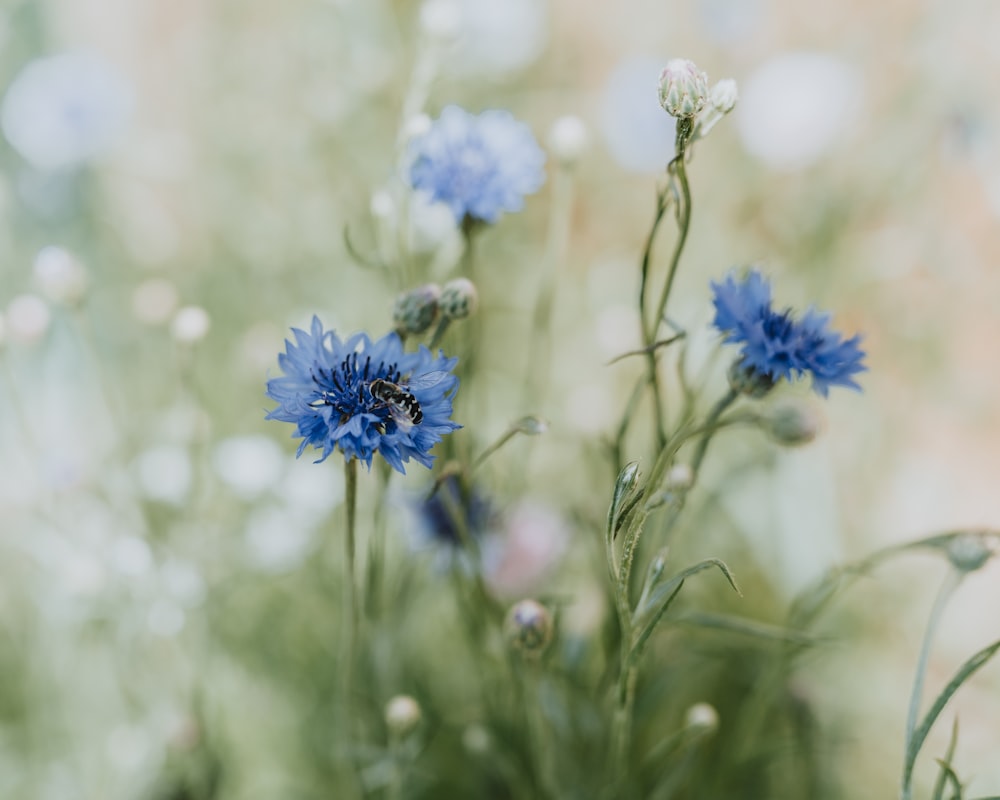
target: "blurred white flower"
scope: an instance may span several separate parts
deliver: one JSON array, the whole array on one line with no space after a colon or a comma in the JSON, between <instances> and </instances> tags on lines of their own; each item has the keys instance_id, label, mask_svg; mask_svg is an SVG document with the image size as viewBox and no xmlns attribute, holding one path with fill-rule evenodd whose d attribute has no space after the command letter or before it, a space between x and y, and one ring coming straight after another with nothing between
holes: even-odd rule
<instances>
[{"instance_id":1,"label":"blurred white flower","mask_svg":"<svg viewBox=\"0 0 1000 800\"><path fill-rule=\"evenodd\" d=\"M343 501L344 493L344 481L342 471L317 469L310 459L293 459L289 463L278 493L287 503L298 511L312 517L320 517L330 512Z\"/></svg>"},{"instance_id":2,"label":"blurred white flower","mask_svg":"<svg viewBox=\"0 0 1000 800\"><path fill-rule=\"evenodd\" d=\"M566 166L574 165L586 151L590 141L590 135L586 123L578 117L573 115L565 115L555 121L549 131L548 144L551 152L557 161Z\"/></svg>"},{"instance_id":3,"label":"blurred white flower","mask_svg":"<svg viewBox=\"0 0 1000 800\"><path fill-rule=\"evenodd\" d=\"M171 637L177 635L183 629L185 622L185 613L181 607L171 601L162 599L153 602L148 611L146 621L149 631L155 635L163 637Z\"/></svg>"},{"instance_id":4,"label":"blurred white flower","mask_svg":"<svg viewBox=\"0 0 1000 800\"><path fill-rule=\"evenodd\" d=\"M421 30L426 36L434 41L444 44L454 41L462 31L462 8L458 0L428 0L421 6L419 18Z\"/></svg>"},{"instance_id":5,"label":"blurred white flower","mask_svg":"<svg viewBox=\"0 0 1000 800\"><path fill-rule=\"evenodd\" d=\"M19 72L8 89L0 107L0 124L9 143L18 153L40 171L54 171L78 166L108 151L123 129L131 112L131 91L124 77L109 64L94 56L74 53L65 53L32 61Z\"/></svg>"},{"instance_id":6,"label":"blurred white flower","mask_svg":"<svg viewBox=\"0 0 1000 800\"><path fill-rule=\"evenodd\" d=\"M33 267L36 281L42 293L51 301L56 303L73 304L79 301L83 295L87 284L87 274L83 266L75 256L63 248L49 245L43 248L36 255Z\"/></svg>"},{"instance_id":7,"label":"blurred white flower","mask_svg":"<svg viewBox=\"0 0 1000 800\"><path fill-rule=\"evenodd\" d=\"M190 489L192 480L192 469L190 456L186 448L176 445L163 445L149 448L141 453L137 459L137 478L142 494L149 499L178 505L184 502Z\"/></svg>"},{"instance_id":8,"label":"blurred white flower","mask_svg":"<svg viewBox=\"0 0 1000 800\"><path fill-rule=\"evenodd\" d=\"M503 531L490 537L484 544L485 580L490 589L500 597L513 598L532 593L559 562L567 549L570 535L566 520L551 507L532 501L525 501L514 507L505 521Z\"/></svg>"},{"instance_id":9,"label":"blurred white flower","mask_svg":"<svg viewBox=\"0 0 1000 800\"><path fill-rule=\"evenodd\" d=\"M51 322L51 313L49 307L43 299L33 294L22 294L12 299L8 306L6 313L6 333L10 340L25 344L31 344L40 340L48 330Z\"/></svg>"},{"instance_id":10,"label":"blurred white flower","mask_svg":"<svg viewBox=\"0 0 1000 800\"><path fill-rule=\"evenodd\" d=\"M265 490L276 486L282 475L285 464L284 454L280 446L271 438L259 434L239 437L233 437L222 441L215 447L213 461L216 471L223 482L237 494L246 499L251 499Z\"/></svg>"},{"instance_id":11,"label":"blurred white flower","mask_svg":"<svg viewBox=\"0 0 1000 800\"><path fill-rule=\"evenodd\" d=\"M112 545L110 553L111 564L116 571L122 575L129 577L139 577L149 572L153 562L152 553L147 543L142 539L136 536L121 536L116 539Z\"/></svg>"},{"instance_id":12,"label":"blurred white flower","mask_svg":"<svg viewBox=\"0 0 1000 800\"><path fill-rule=\"evenodd\" d=\"M210 329L211 321L207 312L203 307L191 305L180 308L175 315L171 324L171 333L176 341L183 343L194 343L204 338Z\"/></svg>"},{"instance_id":13,"label":"blurred white flower","mask_svg":"<svg viewBox=\"0 0 1000 800\"><path fill-rule=\"evenodd\" d=\"M500 74L520 69L532 63L542 54L548 41L548 3L541 0L461 0L462 28L455 54L456 66L466 73L479 74Z\"/></svg>"},{"instance_id":14,"label":"blurred white flower","mask_svg":"<svg viewBox=\"0 0 1000 800\"><path fill-rule=\"evenodd\" d=\"M803 52L783 54L773 58L755 71L746 82L737 111L739 132L747 150L777 170L794 170L806 167L818 160L849 130L853 118L860 113L863 83L857 69L834 57L820 53Z\"/></svg>"},{"instance_id":15,"label":"blurred white flower","mask_svg":"<svg viewBox=\"0 0 1000 800\"><path fill-rule=\"evenodd\" d=\"M134 291L132 297L132 310L137 319L145 324L154 325L163 323L170 319L177 307L179 299L177 290L173 283L163 278L153 278L143 282Z\"/></svg>"},{"instance_id":16,"label":"blurred white flower","mask_svg":"<svg viewBox=\"0 0 1000 800\"><path fill-rule=\"evenodd\" d=\"M167 594L182 605L189 607L197 606L204 599L205 591L205 583L201 573L196 566L186 561L170 558L163 564L160 573L164 588Z\"/></svg>"},{"instance_id":17,"label":"blurred white flower","mask_svg":"<svg viewBox=\"0 0 1000 800\"><path fill-rule=\"evenodd\" d=\"M251 563L262 571L276 573L291 571L302 564L309 552L313 539L311 527L304 524L298 516L286 510L274 507L257 509L250 517L245 531L245 538Z\"/></svg>"},{"instance_id":18,"label":"blurred white flower","mask_svg":"<svg viewBox=\"0 0 1000 800\"><path fill-rule=\"evenodd\" d=\"M604 91L601 125L611 155L620 166L633 172L651 172L663 169L674 153L675 119L664 113L657 99L657 81L662 69L662 60L645 57L630 57L620 62L611 73Z\"/></svg>"}]
</instances>

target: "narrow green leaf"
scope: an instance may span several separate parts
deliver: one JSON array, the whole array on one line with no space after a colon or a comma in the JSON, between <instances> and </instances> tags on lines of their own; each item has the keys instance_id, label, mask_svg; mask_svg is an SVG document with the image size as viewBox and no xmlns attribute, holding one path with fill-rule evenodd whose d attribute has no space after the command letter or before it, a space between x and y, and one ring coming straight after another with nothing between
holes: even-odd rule
<instances>
[{"instance_id":1,"label":"narrow green leaf","mask_svg":"<svg viewBox=\"0 0 1000 800\"><path fill-rule=\"evenodd\" d=\"M606 535L608 541L613 540L623 521L623 515L627 502L631 499L634 505L635 498L632 496L637 486L639 471L638 462L630 462L621 470L615 484L611 504L609 508Z\"/></svg>"},{"instance_id":2,"label":"narrow green leaf","mask_svg":"<svg viewBox=\"0 0 1000 800\"><path fill-rule=\"evenodd\" d=\"M944 759L938 761L942 767L935 785L932 800L943 800L943 796L948 774L945 768L951 769L951 763L957 746L958 732L958 720L957 716L953 723L951 736Z\"/></svg>"},{"instance_id":3,"label":"narrow green leaf","mask_svg":"<svg viewBox=\"0 0 1000 800\"><path fill-rule=\"evenodd\" d=\"M817 643L817 638L804 632L730 615L699 612L691 612L678 615L675 620L682 624L698 627L728 631L770 641L781 641L795 644L810 645Z\"/></svg>"},{"instance_id":4,"label":"narrow green leaf","mask_svg":"<svg viewBox=\"0 0 1000 800\"><path fill-rule=\"evenodd\" d=\"M672 593L675 587L680 583L698 573L713 567L718 568L725 576L730 585L738 595L743 596L729 567L721 559L711 558L697 563L687 568L664 583L656 587L651 591L646 603L636 609L636 620L659 605L663 598Z\"/></svg>"},{"instance_id":5,"label":"narrow green leaf","mask_svg":"<svg viewBox=\"0 0 1000 800\"><path fill-rule=\"evenodd\" d=\"M987 663L1000 648L1000 639L974 655L962 665L954 677L937 698L924 718L923 722L915 731L907 751L904 769L904 786L910 785L914 765L918 754L932 726L950 699L966 680Z\"/></svg>"},{"instance_id":6,"label":"narrow green leaf","mask_svg":"<svg viewBox=\"0 0 1000 800\"><path fill-rule=\"evenodd\" d=\"M963 787L956 773L950 764L941 759L936 759L941 768L942 784L946 782L950 784L954 792L948 800L962 800L963 794Z\"/></svg>"}]
</instances>

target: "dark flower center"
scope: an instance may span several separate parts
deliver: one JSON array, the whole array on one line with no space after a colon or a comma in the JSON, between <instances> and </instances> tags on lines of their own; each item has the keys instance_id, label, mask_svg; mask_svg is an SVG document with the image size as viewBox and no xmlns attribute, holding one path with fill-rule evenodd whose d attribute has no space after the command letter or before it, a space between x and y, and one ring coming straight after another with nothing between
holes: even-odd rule
<instances>
[{"instance_id":1,"label":"dark flower center","mask_svg":"<svg viewBox=\"0 0 1000 800\"><path fill-rule=\"evenodd\" d=\"M362 362L357 353L350 353L337 368L327 369L319 368L312 372L312 380L316 384L318 395L316 404L331 406L340 413L342 422L354 415L365 413L375 413L383 417L388 416L388 411L383 403L372 396L369 387L373 380L380 379L394 383L400 380L401 374L395 362L388 363L381 361L374 368L370 356L366 356Z\"/></svg>"}]
</instances>

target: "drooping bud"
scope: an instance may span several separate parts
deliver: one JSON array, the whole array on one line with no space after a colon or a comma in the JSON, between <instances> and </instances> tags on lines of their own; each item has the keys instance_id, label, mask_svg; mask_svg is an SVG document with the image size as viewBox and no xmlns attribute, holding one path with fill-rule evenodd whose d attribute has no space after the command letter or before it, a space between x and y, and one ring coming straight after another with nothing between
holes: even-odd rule
<instances>
[{"instance_id":1,"label":"drooping bud","mask_svg":"<svg viewBox=\"0 0 1000 800\"><path fill-rule=\"evenodd\" d=\"M397 695L390 700L386 706L384 714L386 724L390 734L398 738L403 738L414 730L420 723L422 714L420 706L414 698L408 695Z\"/></svg>"},{"instance_id":2,"label":"drooping bud","mask_svg":"<svg viewBox=\"0 0 1000 800\"><path fill-rule=\"evenodd\" d=\"M526 657L536 658L542 654L551 642L554 628L552 615L547 608L534 600L527 599L519 602L510 609L505 619L504 626L505 637L510 646Z\"/></svg>"},{"instance_id":3,"label":"drooping bud","mask_svg":"<svg viewBox=\"0 0 1000 800\"><path fill-rule=\"evenodd\" d=\"M550 150L558 162L567 168L576 163L586 150L589 144L589 132L585 123L577 116L567 115L556 120L550 129L548 141Z\"/></svg>"},{"instance_id":4,"label":"drooping bud","mask_svg":"<svg viewBox=\"0 0 1000 800\"><path fill-rule=\"evenodd\" d=\"M807 444L815 440L823 426L822 416L814 405L806 401L787 400L781 403L767 413L762 419L762 426L766 433L779 444L793 447Z\"/></svg>"},{"instance_id":5,"label":"drooping bud","mask_svg":"<svg viewBox=\"0 0 1000 800\"><path fill-rule=\"evenodd\" d=\"M469 280L465 278L457 278L445 284L441 291L438 306L443 317L450 320L464 319L474 313L478 306L478 295L475 285Z\"/></svg>"},{"instance_id":6,"label":"drooping bud","mask_svg":"<svg viewBox=\"0 0 1000 800\"><path fill-rule=\"evenodd\" d=\"M718 713L714 707L710 704L705 702L699 702L690 707L687 711L685 721L688 728L700 731L709 732L715 730L718 726L719 720Z\"/></svg>"},{"instance_id":7,"label":"drooping bud","mask_svg":"<svg viewBox=\"0 0 1000 800\"><path fill-rule=\"evenodd\" d=\"M440 287L435 284L427 284L398 295L395 301L393 312L393 319L397 332L404 334L420 334L426 331L436 320L438 312L438 304L441 293Z\"/></svg>"},{"instance_id":8,"label":"drooping bud","mask_svg":"<svg viewBox=\"0 0 1000 800\"><path fill-rule=\"evenodd\" d=\"M711 89L709 99L710 104L714 109L722 114L728 114L733 110L738 100L738 88L735 80L731 79L722 79L715 84Z\"/></svg>"},{"instance_id":9,"label":"drooping bud","mask_svg":"<svg viewBox=\"0 0 1000 800\"><path fill-rule=\"evenodd\" d=\"M740 359L733 363L728 372L728 382L734 392L745 395L754 399L760 399L769 393L775 384L774 379L768 375L760 372L745 363Z\"/></svg>"},{"instance_id":10,"label":"drooping bud","mask_svg":"<svg viewBox=\"0 0 1000 800\"><path fill-rule=\"evenodd\" d=\"M962 572L972 572L981 568L993 554L993 550L989 547L984 536L977 533L966 533L952 538L946 548L947 557L954 567Z\"/></svg>"},{"instance_id":11,"label":"drooping bud","mask_svg":"<svg viewBox=\"0 0 1000 800\"><path fill-rule=\"evenodd\" d=\"M709 94L707 75L698 69L692 61L684 59L671 59L661 73L659 80L659 100L662 107L671 115L679 119L692 119L705 107Z\"/></svg>"}]
</instances>

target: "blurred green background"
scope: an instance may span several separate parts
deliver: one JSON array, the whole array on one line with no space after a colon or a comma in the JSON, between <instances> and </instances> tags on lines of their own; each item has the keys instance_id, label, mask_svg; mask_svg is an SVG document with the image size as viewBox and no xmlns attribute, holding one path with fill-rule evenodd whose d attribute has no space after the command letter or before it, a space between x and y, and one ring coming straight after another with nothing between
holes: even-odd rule
<instances>
[{"instance_id":1,"label":"blurred green background","mask_svg":"<svg viewBox=\"0 0 1000 800\"><path fill-rule=\"evenodd\" d=\"M327 701L335 691L342 478L338 463L295 462L289 427L265 422L264 386L288 329L316 314L337 331L389 331L393 296L418 280L441 279L456 265L461 244L449 221L425 207L402 217L396 171L406 116L456 103L474 111L509 107L544 143L554 120L571 113L588 123L591 145L571 174L550 159L548 185L476 243L484 351L459 450L477 452L527 412L551 421L545 437L515 440L491 461L484 483L506 508L530 500L560 518L552 562L515 590L561 597L565 643L597 632L606 613L598 529L613 480L600 443L618 420L636 365L606 365L636 343L637 262L673 134L655 99L656 72L669 57L691 57L712 78L736 78L742 102L693 154L693 225L672 308L693 335L692 360L711 365L709 283L735 264L760 263L773 277L780 303L833 309L838 330L864 332L869 366L862 395L839 391L823 406L826 436L803 450L780 451L756 433L738 434L708 458L706 482L719 488L690 521L684 553L725 557L745 584L740 603L704 588L706 603L774 623L790 597L829 566L937 530L997 524L1000 378L991 347L1000 336L998 94L1000 5L986 1L797 4L786 0L687 0L675 3L466 0L455 3L452 39L414 3L373 0L162 2L155 0L5 1L0 8L0 165L0 796L13 798L320 797L330 795ZM813 652L795 676L795 693L821 722L824 796L891 796L897 777L905 710L921 629L943 568L939 560L914 556L857 585L835 613L836 644ZM410 600L376 642L372 712L399 690L420 695L440 732L426 750L426 770L462 773L475 689L457 642L455 597L443 590L441 555L417 542L403 506L428 480L415 469L390 487L390 573ZM961 692L926 752L943 753L952 714L962 719L958 766L979 793L996 792L1000 674L994 664ZM930 685L943 684L965 657L996 636L996 564L970 578L948 611L931 665ZM536 399L523 394L532 313L544 266L558 258L548 390ZM722 717L753 688L751 660L710 680ZM485 789L424 776L413 783L413 796L476 796ZM573 192L568 239L549 232L560 192ZM691 679L706 662L671 659L666 637L656 652ZM376 504L376 471L361 483L362 520ZM667 705L675 717L700 698L691 685ZM345 227L357 251L390 269L360 266L344 246ZM721 664L711 638L692 651ZM464 338L453 332L444 348L461 353ZM928 755L919 778L935 775Z\"/></svg>"}]
</instances>

